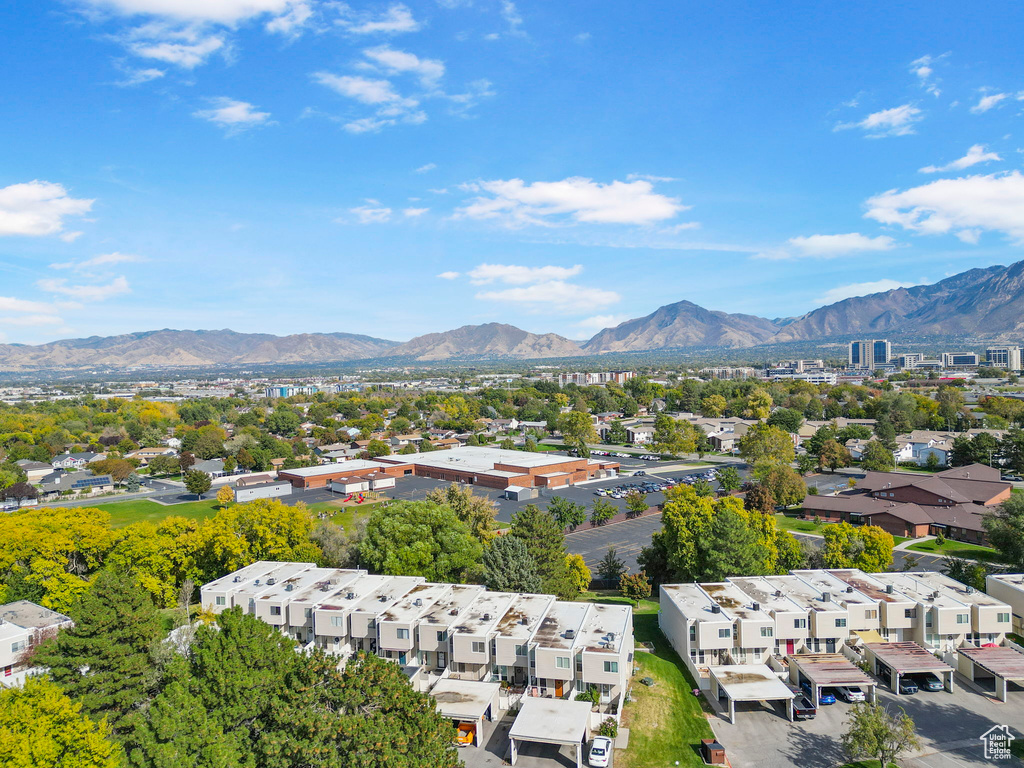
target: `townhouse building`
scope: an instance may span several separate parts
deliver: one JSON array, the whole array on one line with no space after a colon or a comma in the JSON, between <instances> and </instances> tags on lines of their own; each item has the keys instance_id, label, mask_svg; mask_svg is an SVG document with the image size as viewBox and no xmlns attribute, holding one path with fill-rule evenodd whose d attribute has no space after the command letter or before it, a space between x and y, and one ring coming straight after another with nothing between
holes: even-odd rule
<instances>
[{"instance_id":1,"label":"townhouse building","mask_svg":"<svg viewBox=\"0 0 1024 768\"><path fill-rule=\"evenodd\" d=\"M32 648L50 637L61 629L72 626L73 620L65 615L26 600L0 605L0 687L12 687L22 685L27 674L35 674L25 661L25 654Z\"/></svg>"},{"instance_id":2,"label":"townhouse building","mask_svg":"<svg viewBox=\"0 0 1024 768\"><path fill-rule=\"evenodd\" d=\"M1019 636L1024 635L1024 574L991 574L986 577L986 592L991 596L1009 605L1011 610L1012 632Z\"/></svg>"},{"instance_id":3,"label":"townhouse building","mask_svg":"<svg viewBox=\"0 0 1024 768\"><path fill-rule=\"evenodd\" d=\"M580 692L596 688L601 704L621 702L632 670L633 642L632 611L629 606L565 602L548 595L492 592L479 585L431 583L420 577L375 575L361 570L320 568L313 564L260 561L201 587L201 605L216 613L236 607L270 624L305 647L316 647L339 657L340 662L362 650L397 662L413 675L421 675L429 688L441 678L505 683L529 696L570 699Z\"/></svg>"},{"instance_id":4,"label":"townhouse building","mask_svg":"<svg viewBox=\"0 0 1024 768\"><path fill-rule=\"evenodd\" d=\"M1007 632L1012 631L1011 608L1003 599L977 591L937 572L868 574L856 569L797 570L785 575L734 577L720 583L662 584L659 626L695 676L708 682L707 668L735 664L765 664L772 657L779 659L802 653L833 653L868 642L913 642L930 651L954 651L958 648L1002 643Z\"/></svg>"}]
</instances>

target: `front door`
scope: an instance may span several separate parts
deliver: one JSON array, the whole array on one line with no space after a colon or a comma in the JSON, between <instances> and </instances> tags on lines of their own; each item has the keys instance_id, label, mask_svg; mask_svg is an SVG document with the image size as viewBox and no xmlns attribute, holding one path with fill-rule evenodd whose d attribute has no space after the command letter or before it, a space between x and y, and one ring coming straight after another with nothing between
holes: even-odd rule
<instances>
[{"instance_id":1,"label":"front door","mask_svg":"<svg viewBox=\"0 0 1024 768\"><path fill-rule=\"evenodd\" d=\"M787 656L792 655L795 649L795 640L786 640L786 652Z\"/></svg>"},{"instance_id":2,"label":"front door","mask_svg":"<svg viewBox=\"0 0 1024 768\"><path fill-rule=\"evenodd\" d=\"M557 680L555 684L555 694L556 698L563 698L563 681Z\"/></svg>"}]
</instances>

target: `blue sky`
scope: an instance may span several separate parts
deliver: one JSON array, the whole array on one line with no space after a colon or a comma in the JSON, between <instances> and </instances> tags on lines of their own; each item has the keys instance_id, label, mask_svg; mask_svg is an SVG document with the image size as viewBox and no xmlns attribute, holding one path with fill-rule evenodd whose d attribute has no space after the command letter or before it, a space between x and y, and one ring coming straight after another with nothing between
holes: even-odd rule
<instances>
[{"instance_id":1,"label":"blue sky","mask_svg":"<svg viewBox=\"0 0 1024 768\"><path fill-rule=\"evenodd\" d=\"M0 118L0 341L29 343L160 328L218 328L277 333L347 331L400 340L465 324L498 321L577 338L683 298L713 309L775 317L795 315L847 296L935 280L971 268L1020 260L1024 235L1024 63L1020 58L1021 11L1008 1L969 9L961 3L724 3L462 0L345 3L321 0L43 0L0 7L4 88Z\"/></svg>"}]
</instances>

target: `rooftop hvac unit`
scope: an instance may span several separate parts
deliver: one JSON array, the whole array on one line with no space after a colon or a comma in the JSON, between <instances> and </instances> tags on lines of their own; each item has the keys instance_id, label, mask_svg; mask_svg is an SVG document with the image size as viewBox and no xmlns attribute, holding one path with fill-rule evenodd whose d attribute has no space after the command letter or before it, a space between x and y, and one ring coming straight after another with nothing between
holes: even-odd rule
<instances>
[{"instance_id":1,"label":"rooftop hvac unit","mask_svg":"<svg viewBox=\"0 0 1024 768\"><path fill-rule=\"evenodd\" d=\"M821 602L830 602L831 600L831 594L828 592L823 592L821 595Z\"/></svg>"},{"instance_id":2,"label":"rooftop hvac unit","mask_svg":"<svg viewBox=\"0 0 1024 768\"><path fill-rule=\"evenodd\" d=\"M381 595L379 598L379 602L384 603L388 601L389 597L385 595Z\"/></svg>"},{"instance_id":3,"label":"rooftop hvac unit","mask_svg":"<svg viewBox=\"0 0 1024 768\"><path fill-rule=\"evenodd\" d=\"M573 639L575 636L575 630L571 629L567 629L564 634L565 638L568 639Z\"/></svg>"},{"instance_id":4,"label":"rooftop hvac unit","mask_svg":"<svg viewBox=\"0 0 1024 768\"><path fill-rule=\"evenodd\" d=\"M274 578L270 578L266 581L268 586L272 586L276 584L276 579Z\"/></svg>"},{"instance_id":5,"label":"rooftop hvac unit","mask_svg":"<svg viewBox=\"0 0 1024 768\"><path fill-rule=\"evenodd\" d=\"M976 591L974 587L968 585L965 590L967 594L972 594Z\"/></svg>"},{"instance_id":6,"label":"rooftop hvac unit","mask_svg":"<svg viewBox=\"0 0 1024 768\"><path fill-rule=\"evenodd\" d=\"M346 593L346 599L348 600L352 600L356 597L355 593L350 591Z\"/></svg>"},{"instance_id":7,"label":"rooftop hvac unit","mask_svg":"<svg viewBox=\"0 0 1024 768\"><path fill-rule=\"evenodd\" d=\"M936 591L933 592L931 596L933 599L937 599L940 595L940 592L936 590Z\"/></svg>"},{"instance_id":8,"label":"rooftop hvac unit","mask_svg":"<svg viewBox=\"0 0 1024 768\"><path fill-rule=\"evenodd\" d=\"M294 585L292 584L287 584L285 588L285 592L290 592L294 590Z\"/></svg>"},{"instance_id":9,"label":"rooftop hvac unit","mask_svg":"<svg viewBox=\"0 0 1024 768\"><path fill-rule=\"evenodd\" d=\"M491 617L489 613L484 613L482 617L483 622L484 621L489 621Z\"/></svg>"},{"instance_id":10,"label":"rooftop hvac unit","mask_svg":"<svg viewBox=\"0 0 1024 768\"><path fill-rule=\"evenodd\" d=\"M320 586L320 590L323 592L327 592L331 590L331 586L329 583L325 583Z\"/></svg>"},{"instance_id":11,"label":"rooftop hvac unit","mask_svg":"<svg viewBox=\"0 0 1024 768\"><path fill-rule=\"evenodd\" d=\"M715 614L720 614L721 612L721 607L716 604L711 606L711 612Z\"/></svg>"},{"instance_id":12,"label":"rooftop hvac unit","mask_svg":"<svg viewBox=\"0 0 1024 768\"><path fill-rule=\"evenodd\" d=\"M616 637L616 635L613 631L608 633L609 642L614 642Z\"/></svg>"},{"instance_id":13,"label":"rooftop hvac unit","mask_svg":"<svg viewBox=\"0 0 1024 768\"><path fill-rule=\"evenodd\" d=\"M852 593L854 592L854 588L852 586L848 586L845 591L848 593Z\"/></svg>"},{"instance_id":14,"label":"rooftop hvac unit","mask_svg":"<svg viewBox=\"0 0 1024 768\"><path fill-rule=\"evenodd\" d=\"M523 616L522 618L521 616L520 623L523 625L528 625L529 621L527 617Z\"/></svg>"},{"instance_id":15,"label":"rooftop hvac unit","mask_svg":"<svg viewBox=\"0 0 1024 768\"><path fill-rule=\"evenodd\" d=\"M449 611L449 615L455 616L459 613L458 609L454 608Z\"/></svg>"},{"instance_id":16,"label":"rooftop hvac unit","mask_svg":"<svg viewBox=\"0 0 1024 768\"><path fill-rule=\"evenodd\" d=\"M775 590L774 595L776 597L780 597L784 596L782 590Z\"/></svg>"},{"instance_id":17,"label":"rooftop hvac unit","mask_svg":"<svg viewBox=\"0 0 1024 768\"><path fill-rule=\"evenodd\" d=\"M760 604L757 602L753 602L752 605L752 610L756 612L761 610L760 609Z\"/></svg>"},{"instance_id":18,"label":"rooftop hvac unit","mask_svg":"<svg viewBox=\"0 0 1024 768\"><path fill-rule=\"evenodd\" d=\"M886 584L885 587L885 592L888 594L893 594L894 590L894 588L892 584Z\"/></svg>"}]
</instances>

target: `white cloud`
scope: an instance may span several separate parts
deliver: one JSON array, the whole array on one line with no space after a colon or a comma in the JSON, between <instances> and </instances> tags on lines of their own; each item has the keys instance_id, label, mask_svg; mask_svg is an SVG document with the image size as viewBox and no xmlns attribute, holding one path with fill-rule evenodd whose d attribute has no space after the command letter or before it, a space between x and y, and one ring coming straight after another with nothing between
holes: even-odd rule
<instances>
[{"instance_id":1,"label":"white cloud","mask_svg":"<svg viewBox=\"0 0 1024 768\"><path fill-rule=\"evenodd\" d=\"M502 0L501 5L501 14L508 26L508 34L518 36L526 34L522 31L523 19L516 6L512 0Z\"/></svg>"},{"instance_id":2,"label":"white cloud","mask_svg":"<svg viewBox=\"0 0 1024 768\"><path fill-rule=\"evenodd\" d=\"M375 201L368 201L367 205L352 208L348 211L355 215L361 224L382 223L389 221L392 214L392 208L381 206Z\"/></svg>"},{"instance_id":3,"label":"white cloud","mask_svg":"<svg viewBox=\"0 0 1024 768\"><path fill-rule=\"evenodd\" d=\"M138 85L164 77L167 73L163 70L154 68L148 68L144 69L139 69L129 70L124 79L116 83L118 86L127 87Z\"/></svg>"},{"instance_id":4,"label":"white cloud","mask_svg":"<svg viewBox=\"0 0 1024 768\"><path fill-rule=\"evenodd\" d=\"M883 279L876 281L850 284L834 288L827 291L821 296L813 300L815 303L823 306L833 304L848 298L864 296L900 288L908 288L921 283L904 282L888 279Z\"/></svg>"},{"instance_id":5,"label":"white cloud","mask_svg":"<svg viewBox=\"0 0 1024 768\"><path fill-rule=\"evenodd\" d=\"M34 315L16 316L0 317L0 324L4 325L25 326L46 326L63 325L64 321L59 316L51 314L36 314Z\"/></svg>"},{"instance_id":6,"label":"white cloud","mask_svg":"<svg viewBox=\"0 0 1024 768\"><path fill-rule=\"evenodd\" d=\"M268 21L265 27L268 32L280 34L290 37L297 37L313 15L313 10L307 2L296 2L288 12Z\"/></svg>"},{"instance_id":7,"label":"white cloud","mask_svg":"<svg viewBox=\"0 0 1024 768\"><path fill-rule=\"evenodd\" d=\"M612 328L630 319L630 315L620 314L607 314L605 315L596 315L577 322L575 326L581 333L592 335L606 328Z\"/></svg>"},{"instance_id":8,"label":"white cloud","mask_svg":"<svg viewBox=\"0 0 1024 768\"><path fill-rule=\"evenodd\" d=\"M1010 98L1010 94L1006 93L997 93L982 96L977 104L970 108L970 112L976 114L984 113L992 109L997 106L1006 99Z\"/></svg>"},{"instance_id":9,"label":"white cloud","mask_svg":"<svg viewBox=\"0 0 1024 768\"><path fill-rule=\"evenodd\" d=\"M408 7L402 4L394 4L382 15L375 18L366 14L354 16L349 12L348 16L337 23L347 31L354 34L392 34L413 32L419 30L420 24L416 21Z\"/></svg>"},{"instance_id":10,"label":"white cloud","mask_svg":"<svg viewBox=\"0 0 1024 768\"><path fill-rule=\"evenodd\" d=\"M233 134L255 126L269 124L271 116L269 112L260 112L250 103L225 97L216 97L208 99L211 104L211 108L194 112L192 116L209 121Z\"/></svg>"},{"instance_id":11,"label":"white cloud","mask_svg":"<svg viewBox=\"0 0 1024 768\"><path fill-rule=\"evenodd\" d=\"M170 40L156 41L151 40L129 43L129 50L139 57L153 59L171 64L187 69L192 69L204 63L214 53L225 49L226 43L225 38L216 34L196 39L192 42L174 42Z\"/></svg>"},{"instance_id":12,"label":"white cloud","mask_svg":"<svg viewBox=\"0 0 1024 768\"><path fill-rule=\"evenodd\" d=\"M797 258L801 257L826 259L855 253L888 251L898 246L890 236L871 237L857 233L846 233L833 235L816 235L795 237L788 240L786 248L757 254L760 258L776 259Z\"/></svg>"},{"instance_id":13,"label":"white cloud","mask_svg":"<svg viewBox=\"0 0 1024 768\"><path fill-rule=\"evenodd\" d=\"M344 96L349 97L366 104L380 104L395 101L400 98L393 88L391 82L385 79L371 79L358 76L341 76L322 71L313 74L313 79L320 84L325 86Z\"/></svg>"},{"instance_id":14,"label":"white cloud","mask_svg":"<svg viewBox=\"0 0 1024 768\"><path fill-rule=\"evenodd\" d=\"M81 231L67 231L69 232L64 232L58 235L59 239L67 243L72 243L85 233Z\"/></svg>"},{"instance_id":15,"label":"white cloud","mask_svg":"<svg viewBox=\"0 0 1024 768\"><path fill-rule=\"evenodd\" d=\"M461 273L454 271L446 271L437 275L438 278L448 280L454 280L460 277Z\"/></svg>"},{"instance_id":16,"label":"white cloud","mask_svg":"<svg viewBox=\"0 0 1024 768\"><path fill-rule=\"evenodd\" d=\"M64 225L64 217L85 215L91 208L95 200L71 198L61 184L35 180L30 182L13 184L0 189L0 236L9 235L41 236L61 233Z\"/></svg>"},{"instance_id":17,"label":"white cloud","mask_svg":"<svg viewBox=\"0 0 1024 768\"><path fill-rule=\"evenodd\" d=\"M1001 156L994 152L987 152L985 145L977 144L970 147L966 155L943 166L936 166L932 165L921 168L918 172L925 173L929 173L944 172L954 170L962 170L980 163L1002 160Z\"/></svg>"},{"instance_id":18,"label":"white cloud","mask_svg":"<svg viewBox=\"0 0 1024 768\"><path fill-rule=\"evenodd\" d=\"M523 285L556 280L563 280L580 274L583 270L582 264L569 267L551 266L531 267L516 265L504 265L483 263L467 273L473 284L480 285L498 282L515 285Z\"/></svg>"},{"instance_id":19,"label":"white cloud","mask_svg":"<svg viewBox=\"0 0 1024 768\"><path fill-rule=\"evenodd\" d=\"M52 304L11 297L0 296L0 311L7 312L41 313L48 314L55 312L55 308Z\"/></svg>"},{"instance_id":20,"label":"white cloud","mask_svg":"<svg viewBox=\"0 0 1024 768\"><path fill-rule=\"evenodd\" d=\"M836 124L835 130L842 130L857 127L862 128L870 138L879 138L887 136L901 136L914 134L914 125L924 117L920 109L910 104L905 104L900 106L870 114L862 120L857 122Z\"/></svg>"},{"instance_id":21,"label":"white cloud","mask_svg":"<svg viewBox=\"0 0 1024 768\"><path fill-rule=\"evenodd\" d=\"M181 21L200 21L232 25L247 19L268 14L277 15L289 13L296 4L295 0L84 0L85 3L95 8L128 16L136 15L165 17Z\"/></svg>"},{"instance_id":22,"label":"white cloud","mask_svg":"<svg viewBox=\"0 0 1024 768\"><path fill-rule=\"evenodd\" d=\"M865 216L885 224L898 225L912 231L924 234L960 234L968 231L968 238L973 237L973 231L995 231L1004 233L1019 242L1024 242L1024 176L1017 170L1008 173L977 175L952 179L942 179L903 191L891 190L866 200L868 210Z\"/></svg>"},{"instance_id":23,"label":"white cloud","mask_svg":"<svg viewBox=\"0 0 1024 768\"><path fill-rule=\"evenodd\" d=\"M589 41L591 38L591 33L587 32L583 32L574 36L573 40L579 43L583 43Z\"/></svg>"},{"instance_id":24,"label":"white cloud","mask_svg":"<svg viewBox=\"0 0 1024 768\"><path fill-rule=\"evenodd\" d=\"M621 298L617 292L601 289L581 286L556 280L526 286L476 293L476 299L487 301L521 304L531 309L547 312L572 313L591 311L619 302Z\"/></svg>"},{"instance_id":25,"label":"white cloud","mask_svg":"<svg viewBox=\"0 0 1024 768\"><path fill-rule=\"evenodd\" d=\"M950 54L946 53L938 56L925 55L910 63L910 70L918 79L919 85L927 91L936 97L941 96L941 91L938 86L939 79L934 76L934 68L937 63L946 58Z\"/></svg>"},{"instance_id":26,"label":"white cloud","mask_svg":"<svg viewBox=\"0 0 1024 768\"><path fill-rule=\"evenodd\" d=\"M483 181L465 185L465 190L483 193L456 211L455 218L496 219L510 226L527 224L554 225L560 223L594 223L649 224L668 219L687 209L678 199L655 193L651 182L643 180L628 182L615 181L604 185L585 177L572 177L559 181L526 183L520 179Z\"/></svg>"},{"instance_id":27,"label":"white cloud","mask_svg":"<svg viewBox=\"0 0 1024 768\"><path fill-rule=\"evenodd\" d=\"M135 254L125 254L116 252L102 254L86 260L75 262L56 263L49 265L53 269L61 270L70 269L79 272L97 268L126 263L139 263L149 261L145 257Z\"/></svg>"},{"instance_id":28,"label":"white cloud","mask_svg":"<svg viewBox=\"0 0 1024 768\"><path fill-rule=\"evenodd\" d=\"M81 301L92 302L99 302L131 291L127 279L120 275L107 285L68 285L65 279L46 278L38 281L37 285L41 290L70 296Z\"/></svg>"},{"instance_id":29,"label":"white cloud","mask_svg":"<svg viewBox=\"0 0 1024 768\"><path fill-rule=\"evenodd\" d=\"M428 172L433 170L437 168L437 165L434 163L428 163L415 169L414 172L420 174Z\"/></svg>"},{"instance_id":30,"label":"white cloud","mask_svg":"<svg viewBox=\"0 0 1024 768\"><path fill-rule=\"evenodd\" d=\"M402 210L404 216L408 217L413 218L421 216L429 211L429 208L421 208L409 207Z\"/></svg>"},{"instance_id":31,"label":"white cloud","mask_svg":"<svg viewBox=\"0 0 1024 768\"><path fill-rule=\"evenodd\" d=\"M445 71L444 63L436 59L422 59L414 54L403 51L393 49L387 46L381 46L374 48L363 50L364 56L376 65L391 74L398 74L411 73L418 77L424 86L433 88L444 75Z\"/></svg>"},{"instance_id":32,"label":"white cloud","mask_svg":"<svg viewBox=\"0 0 1024 768\"><path fill-rule=\"evenodd\" d=\"M674 235L684 231L700 229L702 225L698 222L685 222L658 230L660 234Z\"/></svg>"},{"instance_id":33,"label":"white cloud","mask_svg":"<svg viewBox=\"0 0 1024 768\"><path fill-rule=\"evenodd\" d=\"M631 181L639 179L657 183L660 182L675 182L680 180L674 177L661 176L648 174L631 173L627 175L627 180Z\"/></svg>"}]
</instances>

